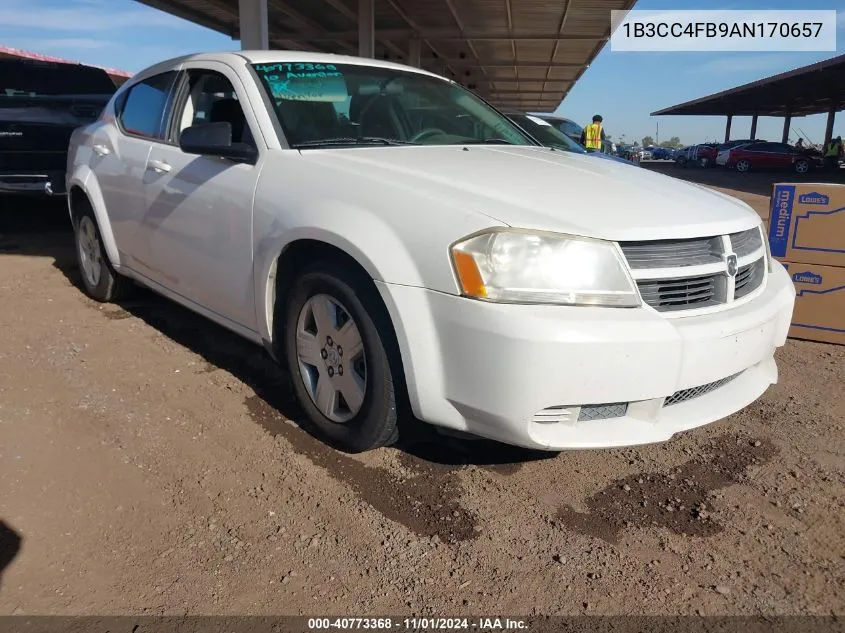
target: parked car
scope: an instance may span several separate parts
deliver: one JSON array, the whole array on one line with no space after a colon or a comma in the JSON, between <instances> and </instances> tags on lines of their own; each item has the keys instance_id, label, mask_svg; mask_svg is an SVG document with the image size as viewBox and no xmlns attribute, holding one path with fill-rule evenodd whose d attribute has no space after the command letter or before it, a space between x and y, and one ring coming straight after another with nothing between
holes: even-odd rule
<instances>
[{"instance_id":1,"label":"parked car","mask_svg":"<svg viewBox=\"0 0 845 633\"><path fill-rule=\"evenodd\" d=\"M543 450L629 445L668 440L676 433L718 420L750 404L778 379L774 351L785 343L796 292L784 267L768 255L760 217L744 202L673 178L588 156L541 147L503 115L454 81L421 70L379 60L292 51L241 51L180 57L149 67L122 85L97 121L73 132L69 158L69 206L84 291L97 301L113 301L129 292L134 280L261 346L285 367L303 414L300 423L339 449L358 452L394 442L407 413L441 427ZM429 110L426 120L410 116L423 103Z\"/></svg>"},{"instance_id":2,"label":"parked car","mask_svg":"<svg viewBox=\"0 0 845 633\"><path fill-rule=\"evenodd\" d=\"M75 128L95 120L116 90L115 84L105 70L76 64L66 64L14 58L0 58L0 192L51 195L64 194L68 144L72 132Z\"/></svg>"},{"instance_id":3,"label":"parked car","mask_svg":"<svg viewBox=\"0 0 845 633\"><path fill-rule=\"evenodd\" d=\"M650 150L653 160L672 160L674 157L674 150L671 148L656 147Z\"/></svg>"},{"instance_id":4,"label":"parked car","mask_svg":"<svg viewBox=\"0 0 845 633\"><path fill-rule=\"evenodd\" d=\"M726 156L720 153L719 158L726 167L735 169L741 172L746 172L752 169L775 170L788 169L800 174L805 174L812 170L823 167L823 160L820 156L803 151L787 144L762 141L737 146L727 151Z\"/></svg>"},{"instance_id":5,"label":"parked car","mask_svg":"<svg viewBox=\"0 0 845 633\"><path fill-rule=\"evenodd\" d=\"M559 130L576 143L580 145L581 143L581 136L585 127L579 125L575 122L567 118L550 115L541 114L537 116L553 125Z\"/></svg>"},{"instance_id":6,"label":"parked car","mask_svg":"<svg viewBox=\"0 0 845 633\"><path fill-rule=\"evenodd\" d=\"M603 152L589 152L581 145L573 141L556 127L540 117L519 112L504 112L508 118L541 145L592 157L607 159L633 165L631 161Z\"/></svg>"},{"instance_id":7,"label":"parked car","mask_svg":"<svg viewBox=\"0 0 845 633\"><path fill-rule=\"evenodd\" d=\"M696 146L693 153L693 161L703 168L708 168L714 166L718 152L718 145L715 143L704 143Z\"/></svg>"},{"instance_id":8,"label":"parked car","mask_svg":"<svg viewBox=\"0 0 845 633\"><path fill-rule=\"evenodd\" d=\"M723 143L717 145L715 163L720 166L726 166L728 155L732 149L758 142L768 142L763 140L743 139L735 139L730 141Z\"/></svg>"}]
</instances>

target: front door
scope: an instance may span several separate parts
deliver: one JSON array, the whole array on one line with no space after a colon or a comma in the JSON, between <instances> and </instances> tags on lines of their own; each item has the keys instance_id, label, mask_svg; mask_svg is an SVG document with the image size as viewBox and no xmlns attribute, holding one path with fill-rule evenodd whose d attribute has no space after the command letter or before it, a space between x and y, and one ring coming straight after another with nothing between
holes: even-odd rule
<instances>
[{"instance_id":1,"label":"front door","mask_svg":"<svg viewBox=\"0 0 845 633\"><path fill-rule=\"evenodd\" d=\"M249 107L245 107L244 90L236 74L223 64L195 62L187 65L181 77L169 130L169 144L154 144L148 157L144 188L146 210L139 227L134 245L138 259L147 263L145 273L162 285L230 322L254 331L256 327L253 272L252 201L262 163L261 156L255 165L238 163L226 159L188 154L181 151L177 143L180 132L190 125L203 122L226 121L233 125L233 141L255 143L257 125Z\"/></svg>"}]
</instances>

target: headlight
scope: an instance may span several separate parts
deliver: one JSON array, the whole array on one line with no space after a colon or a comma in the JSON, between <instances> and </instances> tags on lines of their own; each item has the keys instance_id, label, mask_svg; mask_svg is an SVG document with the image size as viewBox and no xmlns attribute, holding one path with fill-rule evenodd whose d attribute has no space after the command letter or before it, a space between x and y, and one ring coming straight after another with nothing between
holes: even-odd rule
<instances>
[{"instance_id":1,"label":"headlight","mask_svg":"<svg viewBox=\"0 0 845 633\"><path fill-rule=\"evenodd\" d=\"M637 307L642 302L615 243L552 233L532 232L514 229L504 229L485 232L468 238L452 246L451 255L456 275L463 294L468 297L497 302L622 307Z\"/></svg>"}]
</instances>

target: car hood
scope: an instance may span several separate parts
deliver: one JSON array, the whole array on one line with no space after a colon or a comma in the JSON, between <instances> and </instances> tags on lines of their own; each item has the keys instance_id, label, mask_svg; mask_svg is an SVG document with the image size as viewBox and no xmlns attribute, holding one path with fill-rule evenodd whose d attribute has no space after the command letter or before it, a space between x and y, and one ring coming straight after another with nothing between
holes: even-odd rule
<instances>
[{"instance_id":1,"label":"car hood","mask_svg":"<svg viewBox=\"0 0 845 633\"><path fill-rule=\"evenodd\" d=\"M620 157L600 152L586 154L597 158L601 158L629 165L633 165L633 162Z\"/></svg>"},{"instance_id":2,"label":"car hood","mask_svg":"<svg viewBox=\"0 0 845 633\"><path fill-rule=\"evenodd\" d=\"M385 183L401 188L405 196L418 196L430 202L440 200L446 207L479 213L508 226L551 231L612 240L639 240L695 237L741 231L758 225L760 220L756 213L742 201L636 166L538 147L456 146L375 147L340 149L313 149L300 151L303 159L315 163L314 168L329 171L334 169L353 174L362 182L361 193L371 200L373 188Z\"/></svg>"}]
</instances>

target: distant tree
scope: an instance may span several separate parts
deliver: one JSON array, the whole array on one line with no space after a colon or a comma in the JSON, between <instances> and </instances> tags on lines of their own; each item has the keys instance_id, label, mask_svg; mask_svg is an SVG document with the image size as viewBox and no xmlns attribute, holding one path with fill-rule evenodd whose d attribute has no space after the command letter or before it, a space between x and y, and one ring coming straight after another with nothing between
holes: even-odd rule
<instances>
[{"instance_id":1,"label":"distant tree","mask_svg":"<svg viewBox=\"0 0 845 633\"><path fill-rule=\"evenodd\" d=\"M660 147L667 148L675 149L683 147L683 146L678 136L669 138L671 139L664 141L660 143Z\"/></svg>"},{"instance_id":2,"label":"distant tree","mask_svg":"<svg viewBox=\"0 0 845 633\"><path fill-rule=\"evenodd\" d=\"M653 137L649 136L647 136L642 139L642 143L643 147L647 147L652 146L654 145L654 141Z\"/></svg>"}]
</instances>

